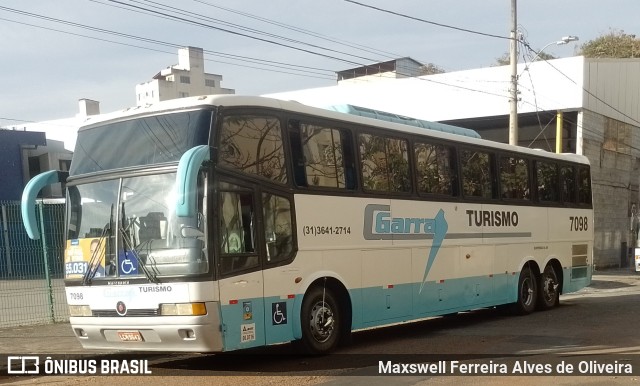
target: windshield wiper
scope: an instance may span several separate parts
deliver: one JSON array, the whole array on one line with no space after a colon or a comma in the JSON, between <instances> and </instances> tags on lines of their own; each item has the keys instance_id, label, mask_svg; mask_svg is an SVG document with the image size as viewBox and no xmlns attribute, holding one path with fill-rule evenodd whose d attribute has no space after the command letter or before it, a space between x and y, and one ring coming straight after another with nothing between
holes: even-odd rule
<instances>
[{"instance_id":1,"label":"windshield wiper","mask_svg":"<svg viewBox=\"0 0 640 386\"><path fill-rule=\"evenodd\" d=\"M118 227L120 232L123 243L124 258L127 259L128 254L127 251L130 251L138 263L138 267L144 274L149 281L159 285L160 281L157 277L158 272L156 268L150 269L139 255L137 250L132 244L128 230L129 226L124 227L125 213L125 205L123 201L121 210L122 214L121 219L121 225Z\"/></svg>"},{"instance_id":2,"label":"windshield wiper","mask_svg":"<svg viewBox=\"0 0 640 386\"><path fill-rule=\"evenodd\" d=\"M139 255L137 250L132 246L127 234L124 229L120 228L120 232L122 237L123 243L123 247L125 259L130 255L134 257L138 263L138 266L150 282L157 284L161 283L157 276L158 271L154 269L153 271L148 267L144 261ZM126 252L131 252L130 254Z\"/></svg>"},{"instance_id":3,"label":"windshield wiper","mask_svg":"<svg viewBox=\"0 0 640 386\"><path fill-rule=\"evenodd\" d=\"M111 225L113 221L113 204L111 205L110 218L109 223L106 224L103 229L99 238L98 244L92 253L91 257L88 263L87 269L84 274L82 280L82 284L85 285L91 284L91 282L100 266L99 261L104 255L106 257L106 250L107 252L106 244L103 249L103 245L107 239L106 235L107 236L111 234ZM104 251L104 253L102 257L100 251ZM106 274L106 266L105 268L105 276Z\"/></svg>"}]
</instances>

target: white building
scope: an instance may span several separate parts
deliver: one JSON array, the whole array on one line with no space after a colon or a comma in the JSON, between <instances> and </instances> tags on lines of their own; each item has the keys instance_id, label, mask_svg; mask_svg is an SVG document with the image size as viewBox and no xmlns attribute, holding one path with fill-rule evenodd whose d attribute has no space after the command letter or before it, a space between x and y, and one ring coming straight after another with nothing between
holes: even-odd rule
<instances>
[{"instance_id":1,"label":"white building","mask_svg":"<svg viewBox=\"0 0 640 386\"><path fill-rule=\"evenodd\" d=\"M557 113L562 113L562 151L586 155L591 163L595 220L594 263L598 266L628 266L628 249L637 243L640 173L640 59L588 59L581 56L537 62L518 66L519 114L519 145L555 152ZM274 94L268 96L320 107L343 104L350 104L426 120L443 122L475 130L484 138L508 143L510 66L501 66L402 79L391 76L368 77L361 82L340 82L335 86Z\"/></svg>"},{"instance_id":2,"label":"white building","mask_svg":"<svg viewBox=\"0 0 640 386\"><path fill-rule=\"evenodd\" d=\"M202 48L190 47L179 49L178 56L178 64L170 66L162 70L154 76L152 80L145 83L138 84L136 87L136 96L137 105L141 106L161 101L192 96L216 94L234 94L235 90L221 87L222 75L204 73L204 57Z\"/></svg>"}]
</instances>

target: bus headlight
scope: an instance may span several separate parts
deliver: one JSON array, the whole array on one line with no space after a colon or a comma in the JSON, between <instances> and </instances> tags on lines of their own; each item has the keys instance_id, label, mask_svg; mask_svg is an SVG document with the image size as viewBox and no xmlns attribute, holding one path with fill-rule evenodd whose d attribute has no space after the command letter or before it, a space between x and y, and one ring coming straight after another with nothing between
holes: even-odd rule
<instances>
[{"instance_id":1,"label":"bus headlight","mask_svg":"<svg viewBox=\"0 0 640 386\"><path fill-rule=\"evenodd\" d=\"M69 313L71 317L81 317L92 316L92 312L89 306L87 305L69 305Z\"/></svg>"},{"instance_id":2,"label":"bus headlight","mask_svg":"<svg viewBox=\"0 0 640 386\"><path fill-rule=\"evenodd\" d=\"M175 303L171 304L160 304L160 315L165 316L169 315L190 316L198 316L207 314L206 307L204 303L180 303L176 304Z\"/></svg>"}]
</instances>

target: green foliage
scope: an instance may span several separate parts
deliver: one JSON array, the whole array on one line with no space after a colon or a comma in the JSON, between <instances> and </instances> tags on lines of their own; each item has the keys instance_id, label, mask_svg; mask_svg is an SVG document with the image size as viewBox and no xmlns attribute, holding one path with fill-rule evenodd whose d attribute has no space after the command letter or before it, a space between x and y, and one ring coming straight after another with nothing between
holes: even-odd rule
<instances>
[{"instance_id":1,"label":"green foliage","mask_svg":"<svg viewBox=\"0 0 640 386\"><path fill-rule=\"evenodd\" d=\"M640 57L640 39L637 39L635 35L625 33L621 30L611 30L610 32L587 42L581 46L581 50L580 54L586 57L595 58L635 58Z\"/></svg>"}]
</instances>

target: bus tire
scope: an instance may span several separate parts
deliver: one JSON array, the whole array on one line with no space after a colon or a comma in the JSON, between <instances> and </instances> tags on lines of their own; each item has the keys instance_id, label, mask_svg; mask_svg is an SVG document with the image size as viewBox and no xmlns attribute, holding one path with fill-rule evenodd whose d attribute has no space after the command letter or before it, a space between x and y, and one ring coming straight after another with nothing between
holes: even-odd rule
<instances>
[{"instance_id":1,"label":"bus tire","mask_svg":"<svg viewBox=\"0 0 640 386\"><path fill-rule=\"evenodd\" d=\"M335 349L339 342L343 329L341 324L343 323L339 305L334 295L330 289L317 286L309 290L304 299L301 309L301 325L302 337L300 343L301 348L306 354L319 355L328 353Z\"/></svg>"},{"instance_id":2,"label":"bus tire","mask_svg":"<svg viewBox=\"0 0 640 386\"><path fill-rule=\"evenodd\" d=\"M540 275L538 307L543 310L549 309L555 307L559 304L559 283L555 269L551 265L547 265L541 275Z\"/></svg>"},{"instance_id":3,"label":"bus tire","mask_svg":"<svg viewBox=\"0 0 640 386\"><path fill-rule=\"evenodd\" d=\"M537 291L538 283L533 272L531 270L527 264L521 270L518 282L518 295L516 303L514 305L514 312L519 315L524 315L532 313L536 308L538 297Z\"/></svg>"}]
</instances>

